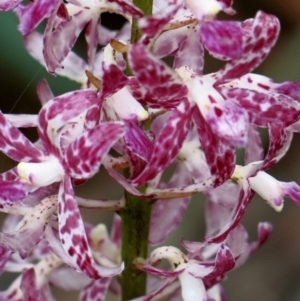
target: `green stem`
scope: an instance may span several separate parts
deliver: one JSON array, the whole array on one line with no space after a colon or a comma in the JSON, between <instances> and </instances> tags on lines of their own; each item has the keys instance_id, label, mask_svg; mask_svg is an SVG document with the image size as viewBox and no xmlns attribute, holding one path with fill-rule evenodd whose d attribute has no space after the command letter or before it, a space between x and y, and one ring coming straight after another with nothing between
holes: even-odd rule
<instances>
[{"instance_id":1,"label":"green stem","mask_svg":"<svg viewBox=\"0 0 300 301\"><path fill-rule=\"evenodd\" d=\"M134 3L136 7L140 8L144 13L147 17L148 16L152 15L152 12L153 0L133 0L133 4ZM132 44L136 42L140 39L141 35L141 33L138 27L138 23L137 25L138 20L137 19L133 19L132 23L131 34L131 42Z\"/></svg>"},{"instance_id":2,"label":"green stem","mask_svg":"<svg viewBox=\"0 0 300 301\"><path fill-rule=\"evenodd\" d=\"M122 300L127 301L146 294L146 273L137 270L133 264L134 260L138 258L147 258L148 240L149 228L151 209L151 205L147 200L134 196L127 192L125 192L126 206L122 211L122 258L125 264L125 269L122 274L121 282L122 288Z\"/></svg>"},{"instance_id":3,"label":"green stem","mask_svg":"<svg viewBox=\"0 0 300 301\"><path fill-rule=\"evenodd\" d=\"M147 258L149 229L150 225L151 205L148 201L130 194L129 192L125 191L126 207L121 211L122 221L122 258L125 264L125 268L122 274L121 280L122 292L122 301L127 301L146 294L146 286L147 274L136 269L133 263L137 258ZM133 0L133 3L143 11L145 15L151 15L152 13L153 0ZM141 33L138 27L136 18L132 20L131 42L132 44L137 42L141 38ZM127 67L127 75L132 75L131 70ZM145 191L145 187L140 187L140 191ZM129 177L129 172L127 171L127 177Z\"/></svg>"}]
</instances>

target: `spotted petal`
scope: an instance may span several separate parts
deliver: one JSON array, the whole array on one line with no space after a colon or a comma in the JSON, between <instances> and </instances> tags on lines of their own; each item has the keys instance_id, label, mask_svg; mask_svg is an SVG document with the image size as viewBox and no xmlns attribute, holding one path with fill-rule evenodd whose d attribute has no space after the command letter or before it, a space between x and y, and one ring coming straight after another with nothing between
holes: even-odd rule
<instances>
[{"instance_id":1,"label":"spotted petal","mask_svg":"<svg viewBox=\"0 0 300 301\"><path fill-rule=\"evenodd\" d=\"M189 102L185 98L177 109L173 111L170 117L161 131L155 142L153 150L148 164L141 174L136 178L131 180L134 184L139 185L147 181L154 179L157 174L162 171L171 164L175 157L179 152L182 146L188 132L190 125L192 113L192 108Z\"/></svg>"},{"instance_id":2,"label":"spotted petal","mask_svg":"<svg viewBox=\"0 0 300 301\"><path fill-rule=\"evenodd\" d=\"M45 157L44 153L35 147L26 137L5 118L4 114L0 113L0 150L13 160L20 162L21 161L30 162L37 162L41 160Z\"/></svg>"},{"instance_id":3,"label":"spotted petal","mask_svg":"<svg viewBox=\"0 0 300 301\"><path fill-rule=\"evenodd\" d=\"M214 185L218 186L225 182L232 174L234 170L235 166L235 151L233 147L229 145L221 139L214 135L211 129L199 110L194 110L194 115L193 115L197 128L201 145L206 157L207 163L210 169L212 175L214 179ZM215 150L212 153L211 149Z\"/></svg>"},{"instance_id":4,"label":"spotted petal","mask_svg":"<svg viewBox=\"0 0 300 301\"><path fill-rule=\"evenodd\" d=\"M59 221L59 235L65 251L69 256L73 264L72 266L77 268L77 270L81 271L91 278L97 279L103 277L111 277L120 273L123 269L123 264L114 268L110 268L99 266L97 266L93 259L91 251L89 247L84 227L72 187L70 179L66 174L59 190L59 205L58 209Z\"/></svg>"},{"instance_id":5,"label":"spotted petal","mask_svg":"<svg viewBox=\"0 0 300 301\"><path fill-rule=\"evenodd\" d=\"M68 167L68 171L69 175L73 178L90 178L98 171L103 157L110 151L111 147L115 144L116 140L120 138L125 132L125 126L120 122L113 123L105 123L98 126L86 132L69 145L65 152L65 157Z\"/></svg>"},{"instance_id":6,"label":"spotted petal","mask_svg":"<svg viewBox=\"0 0 300 301\"><path fill-rule=\"evenodd\" d=\"M207 50L222 59L228 60L229 59L235 60L240 59L243 53L242 44L242 29L240 23L231 21L219 21L215 20L210 22L203 22L200 28L200 33L201 39L203 43Z\"/></svg>"},{"instance_id":7,"label":"spotted petal","mask_svg":"<svg viewBox=\"0 0 300 301\"><path fill-rule=\"evenodd\" d=\"M266 14L260 10L256 15L253 23L250 31L249 29L249 34L245 34L243 40L243 52L242 56L238 59L233 60L227 63L218 73L218 83L228 81L232 79L238 78L250 72L258 66L263 61L270 51L274 45L276 41L279 34L280 25L278 19L274 16Z\"/></svg>"},{"instance_id":8,"label":"spotted petal","mask_svg":"<svg viewBox=\"0 0 300 301\"><path fill-rule=\"evenodd\" d=\"M146 47L141 44L137 43L130 48L128 55L129 60L131 67L139 81L152 94L162 101L174 101L182 98L186 96L188 91L186 86L182 84L180 80L175 75L171 69L167 67L164 63L150 53L150 52Z\"/></svg>"}]
</instances>

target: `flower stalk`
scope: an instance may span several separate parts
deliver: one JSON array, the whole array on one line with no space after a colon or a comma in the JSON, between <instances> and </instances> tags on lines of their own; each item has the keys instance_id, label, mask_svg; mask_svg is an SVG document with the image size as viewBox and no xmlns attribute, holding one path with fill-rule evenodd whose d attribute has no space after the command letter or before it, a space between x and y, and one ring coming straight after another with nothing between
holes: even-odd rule
<instances>
[{"instance_id":1,"label":"flower stalk","mask_svg":"<svg viewBox=\"0 0 300 301\"><path fill-rule=\"evenodd\" d=\"M125 192L126 207L122 211L122 256L125 266L121 279L122 293L122 301L130 300L142 296L146 294L146 290L147 274L135 268L134 262L138 258L147 258L148 252L148 240L150 224L151 210L151 203L147 202L141 198L133 195L126 191ZM134 4L143 11L145 15L152 15L153 0L133 0ZM138 26L138 20L133 17L131 32L131 43L134 44L141 38L141 32ZM128 65L127 70L128 75L132 73ZM129 175L128 168L125 172L127 178ZM145 190L145 187L141 187L140 190Z\"/></svg>"}]
</instances>

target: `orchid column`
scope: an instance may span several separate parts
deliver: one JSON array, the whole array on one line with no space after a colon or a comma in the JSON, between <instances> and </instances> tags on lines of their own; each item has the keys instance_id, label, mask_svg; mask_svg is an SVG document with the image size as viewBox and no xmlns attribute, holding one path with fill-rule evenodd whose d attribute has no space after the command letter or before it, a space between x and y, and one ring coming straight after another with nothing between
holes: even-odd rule
<instances>
[{"instance_id":1,"label":"orchid column","mask_svg":"<svg viewBox=\"0 0 300 301\"><path fill-rule=\"evenodd\" d=\"M151 208L151 204L143 199L133 195L126 191L125 192L126 206L122 211L122 258L125 264L125 268L122 274L121 287L122 285L122 300L126 301L146 294L146 284L147 274L136 269L133 262L138 258L147 258L148 242ZM133 0L134 4L143 11L145 15L152 15L153 0ZM131 34L131 42L132 44L138 41L141 35L140 31L137 24L137 20L133 18ZM127 70L128 75L131 75L130 66L127 66ZM140 188L141 192L144 192L145 186ZM127 176L129 176L128 171L127 172Z\"/></svg>"}]
</instances>

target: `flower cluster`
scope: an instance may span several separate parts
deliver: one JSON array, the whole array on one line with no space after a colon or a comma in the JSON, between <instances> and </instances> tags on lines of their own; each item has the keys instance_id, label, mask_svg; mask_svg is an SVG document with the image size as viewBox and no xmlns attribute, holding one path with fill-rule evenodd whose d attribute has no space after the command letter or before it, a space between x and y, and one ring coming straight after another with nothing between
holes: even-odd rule
<instances>
[{"instance_id":1,"label":"flower cluster","mask_svg":"<svg viewBox=\"0 0 300 301\"><path fill-rule=\"evenodd\" d=\"M231 15L235 13L230 0L154 0L151 16L147 16L129 0L36 0L24 5L21 0L0 0L0 11L14 10L20 19L19 28L28 52L54 75L66 76L81 84L81 89L55 97L46 81L42 80L36 89L42 105L39 114L33 116L0 114L0 151L18 163L16 167L0 175L0 210L8 215L0 236L0 271L19 272L19 276L6 291L0 293L0 300L22 301L31 300L35 301L54 300L49 284L65 290L80 290L80 301L104 300L108 291L120 296L121 289L118 279L124 268L121 255L128 242L121 241L121 231L125 225L118 214L128 210L129 198L117 200L93 200L76 197L73 185L82 184L97 173L101 165L106 169L109 175L125 189L126 193L152 206L148 243L153 246L161 245L179 225L193 194L201 192L206 196L206 236L203 242L182 240L185 253L172 246L161 246L153 250L148 258L138 259L133 263L137 272L152 275L145 296L136 296L138 300L161 300L170 297L186 301L212 301L225 300L225 294L220 284L228 271L237 268L265 242L273 228L268 222L258 224L258 241L250 242L241 220L255 192L278 211L282 210L284 198L290 198L300 205L300 187L294 182L286 183L277 181L266 172L285 155L292 141L293 132L300 132L299 84L290 82L275 83L270 79L252 72L266 57L276 42L280 28L279 21L275 16L259 11L254 18L242 22L218 20L217 14L221 11ZM116 211L110 237L104 224L94 226L83 222L79 207ZM114 12L126 18L128 22L120 31L110 31L99 23L102 12ZM212 57L224 61L224 67L212 74L203 74L205 48ZM84 29L87 46L87 62L71 50L79 35ZM39 140L32 144L18 128L37 127ZM266 128L269 134L269 148L265 157L259 132L259 128ZM236 148L245 149L244 165L237 165ZM134 41L131 36L130 24L138 26L141 35ZM167 183L162 173L171 166L175 170ZM170 270L157 267L163 258L170 263ZM47 22L43 35L35 29L43 21ZM173 66L167 66L161 58L173 57Z\"/></svg>"}]
</instances>

